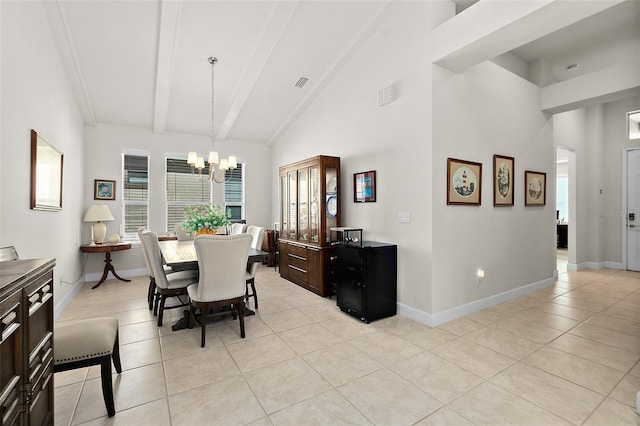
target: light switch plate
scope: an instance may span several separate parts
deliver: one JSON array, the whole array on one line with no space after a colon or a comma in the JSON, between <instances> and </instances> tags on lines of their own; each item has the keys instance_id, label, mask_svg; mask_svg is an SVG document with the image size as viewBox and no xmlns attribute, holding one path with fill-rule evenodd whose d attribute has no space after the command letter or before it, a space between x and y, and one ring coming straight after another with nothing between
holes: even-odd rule
<instances>
[{"instance_id":1,"label":"light switch plate","mask_svg":"<svg viewBox=\"0 0 640 426\"><path fill-rule=\"evenodd\" d=\"M411 223L411 216L409 212L399 212L398 215L398 223Z\"/></svg>"}]
</instances>

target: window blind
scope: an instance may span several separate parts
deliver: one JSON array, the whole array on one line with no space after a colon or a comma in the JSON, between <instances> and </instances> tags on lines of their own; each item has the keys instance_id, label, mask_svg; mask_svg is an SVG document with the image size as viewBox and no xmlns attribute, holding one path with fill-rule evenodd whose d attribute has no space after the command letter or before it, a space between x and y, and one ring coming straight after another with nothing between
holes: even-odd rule
<instances>
[{"instance_id":1,"label":"window blind","mask_svg":"<svg viewBox=\"0 0 640 426\"><path fill-rule=\"evenodd\" d=\"M138 227L148 227L148 156L132 155L124 154L123 163L123 192L124 226L125 238L136 234Z\"/></svg>"},{"instance_id":2,"label":"window blind","mask_svg":"<svg viewBox=\"0 0 640 426\"><path fill-rule=\"evenodd\" d=\"M184 215L185 207L190 204L209 203L211 199L212 189L211 183L203 183L193 177L191 166L183 159L166 158L166 194L167 216L167 231L174 231L176 223L184 222ZM208 173L209 169L208 166L203 169L203 174Z\"/></svg>"},{"instance_id":3,"label":"window blind","mask_svg":"<svg viewBox=\"0 0 640 426\"><path fill-rule=\"evenodd\" d=\"M226 212L231 214L230 220L234 221L244 219L244 176L245 168L243 163L238 163L236 170L227 170L225 173L225 178L228 179L225 183L225 206Z\"/></svg>"}]
</instances>

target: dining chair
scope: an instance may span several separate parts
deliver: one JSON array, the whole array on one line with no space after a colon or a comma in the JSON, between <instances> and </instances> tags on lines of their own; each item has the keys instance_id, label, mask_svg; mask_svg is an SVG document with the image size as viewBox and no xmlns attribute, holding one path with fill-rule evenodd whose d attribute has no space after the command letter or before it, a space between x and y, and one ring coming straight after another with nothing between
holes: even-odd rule
<instances>
[{"instance_id":1,"label":"dining chair","mask_svg":"<svg viewBox=\"0 0 640 426\"><path fill-rule=\"evenodd\" d=\"M179 296L186 296L188 286L198 281L197 275L197 271L189 270L175 272L167 274L164 269L158 242L157 234L148 230L142 231L141 240L142 244L147 254L149 263L152 271L155 284L155 292L153 305L154 315L158 316L157 325L162 327L164 310L182 307L188 305L188 300L182 300ZM176 305L166 307L166 299L176 296L180 303Z\"/></svg>"},{"instance_id":2,"label":"dining chair","mask_svg":"<svg viewBox=\"0 0 640 426\"><path fill-rule=\"evenodd\" d=\"M247 305L250 297L254 297L255 309L258 309L258 301L255 283L255 276L259 263L260 262L254 262L247 265L245 276L246 281L245 296L245 300ZM247 233L253 237L251 248L262 249L265 230L265 227L261 227L252 225L247 226ZM249 286L251 289L251 293L249 293Z\"/></svg>"},{"instance_id":3,"label":"dining chair","mask_svg":"<svg viewBox=\"0 0 640 426\"><path fill-rule=\"evenodd\" d=\"M178 241L185 241L192 240L195 238L183 228L181 222L180 224L179 222L175 224L175 231Z\"/></svg>"},{"instance_id":4,"label":"dining chair","mask_svg":"<svg viewBox=\"0 0 640 426\"><path fill-rule=\"evenodd\" d=\"M235 235L239 234L244 233L246 232L247 226L245 223L233 223L231 226L231 230L230 235Z\"/></svg>"},{"instance_id":5,"label":"dining chair","mask_svg":"<svg viewBox=\"0 0 640 426\"><path fill-rule=\"evenodd\" d=\"M244 318L245 270L252 239L247 233L229 236L215 235L202 235L195 238L194 243L197 256L200 275L198 283L190 285L187 289L190 303L189 329L193 327L194 322L198 322L201 328L201 347L205 347L206 325L208 316L225 315L232 314L239 319L241 339L245 337ZM196 310L200 310L199 321L196 317ZM231 305L231 311L223 309Z\"/></svg>"},{"instance_id":6,"label":"dining chair","mask_svg":"<svg viewBox=\"0 0 640 426\"><path fill-rule=\"evenodd\" d=\"M152 310L154 304L156 289L154 274L150 263L148 254L145 247L142 243L142 232L146 230L145 226L137 229L137 233L140 241L144 259L147 267L147 271L150 279L148 291L148 296L149 310ZM171 268L166 265L163 265L164 272L168 274L174 272Z\"/></svg>"}]
</instances>

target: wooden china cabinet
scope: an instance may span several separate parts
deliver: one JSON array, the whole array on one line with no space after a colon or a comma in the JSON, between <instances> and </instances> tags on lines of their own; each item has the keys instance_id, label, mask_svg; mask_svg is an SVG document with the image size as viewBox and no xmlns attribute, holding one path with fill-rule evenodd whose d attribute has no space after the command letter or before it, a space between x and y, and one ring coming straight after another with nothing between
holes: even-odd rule
<instances>
[{"instance_id":1,"label":"wooden china cabinet","mask_svg":"<svg viewBox=\"0 0 640 426\"><path fill-rule=\"evenodd\" d=\"M335 273L331 265L332 259L335 255L335 249L330 242L330 228L340 226L340 157L317 156L301 161L280 167L279 172L280 202L280 216L281 230L278 242L279 246L279 261L280 273L282 277L322 296L330 295L331 283L335 281Z\"/></svg>"}]
</instances>

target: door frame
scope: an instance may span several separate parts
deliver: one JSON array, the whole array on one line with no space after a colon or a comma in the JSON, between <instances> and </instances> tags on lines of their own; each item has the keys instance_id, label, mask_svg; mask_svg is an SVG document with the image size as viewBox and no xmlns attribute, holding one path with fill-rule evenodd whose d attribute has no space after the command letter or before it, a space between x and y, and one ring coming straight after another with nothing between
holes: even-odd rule
<instances>
[{"instance_id":1,"label":"door frame","mask_svg":"<svg viewBox=\"0 0 640 426\"><path fill-rule=\"evenodd\" d=\"M557 179L557 152L559 148L568 152L568 164L567 168L568 174L568 211L569 215L568 220L568 247L567 252L568 256L567 271L574 271L578 270L576 258L577 254L576 250L577 244L577 230L576 226L577 216L576 211L577 199L576 190L577 192L576 181L576 149L563 145L556 145L554 154L555 158L554 179ZM555 272L555 276L559 275L556 267Z\"/></svg>"},{"instance_id":2,"label":"door frame","mask_svg":"<svg viewBox=\"0 0 640 426\"><path fill-rule=\"evenodd\" d=\"M628 188L627 180L628 178L627 174L628 168L628 156L631 151L640 150L640 147L631 147L623 149L622 156L622 204L621 208L622 216L621 226L622 242L622 266L623 270L628 270L627 247L628 240L627 235L627 204L628 196L627 198Z\"/></svg>"}]
</instances>

